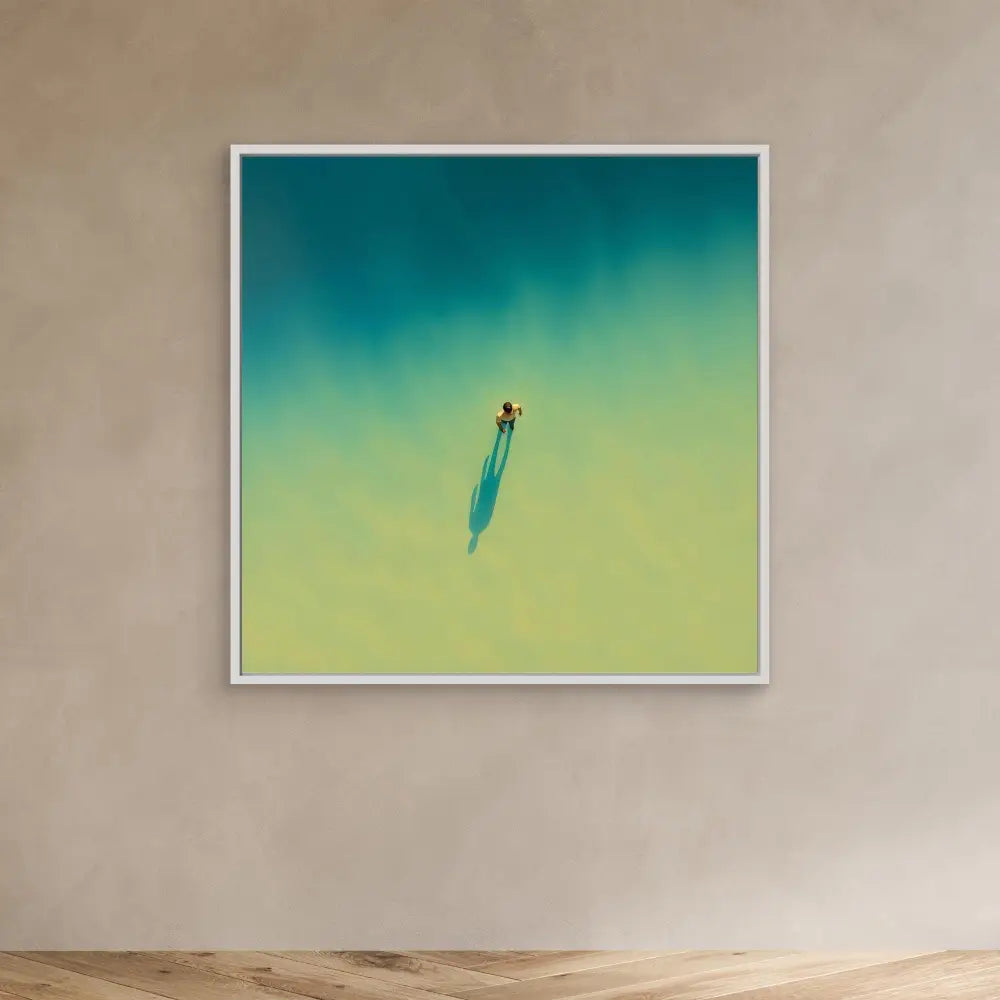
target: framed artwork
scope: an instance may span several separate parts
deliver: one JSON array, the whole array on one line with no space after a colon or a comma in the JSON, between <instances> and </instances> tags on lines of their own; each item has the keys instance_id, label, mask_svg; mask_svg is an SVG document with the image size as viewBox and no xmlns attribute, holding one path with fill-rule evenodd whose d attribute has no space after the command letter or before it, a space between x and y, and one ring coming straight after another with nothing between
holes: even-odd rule
<instances>
[{"instance_id":1,"label":"framed artwork","mask_svg":"<svg viewBox=\"0 0 1000 1000\"><path fill-rule=\"evenodd\" d=\"M231 679L233 683L757 684L768 683L768 147L758 146L247 146L231 148Z\"/></svg>"}]
</instances>

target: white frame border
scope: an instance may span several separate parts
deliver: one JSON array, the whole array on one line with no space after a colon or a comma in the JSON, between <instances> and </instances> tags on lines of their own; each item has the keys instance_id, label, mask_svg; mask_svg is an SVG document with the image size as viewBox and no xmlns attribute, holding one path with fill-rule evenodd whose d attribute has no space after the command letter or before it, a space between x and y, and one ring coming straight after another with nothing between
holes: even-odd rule
<instances>
[{"instance_id":1,"label":"white frame border","mask_svg":"<svg viewBox=\"0 0 1000 1000\"><path fill-rule=\"evenodd\" d=\"M451 685L677 685L766 685L770 683L769 397L769 145L534 145L512 144L484 145L323 145L239 144L230 146L230 684ZM241 188L241 158L245 155L389 155L728 155L755 156L759 159L758 176L758 671L752 674L573 674L489 675L453 674L242 674L241 567L241 268L240 256Z\"/></svg>"}]
</instances>

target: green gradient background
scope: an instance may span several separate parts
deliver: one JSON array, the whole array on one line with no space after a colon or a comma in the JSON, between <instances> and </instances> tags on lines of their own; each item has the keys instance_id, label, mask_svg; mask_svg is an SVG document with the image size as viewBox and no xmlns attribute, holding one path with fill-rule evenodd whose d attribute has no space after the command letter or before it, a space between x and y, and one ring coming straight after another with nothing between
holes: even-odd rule
<instances>
[{"instance_id":1,"label":"green gradient background","mask_svg":"<svg viewBox=\"0 0 1000 1000\"><path fill-rule=\"evenodd\" d=\"M755 673L757 669L757 163L753 157L270 157L244 157L242 169L242 668L244 673L556 673L560 674ZM496 437L494 415L504 398L523 402L492 522L468 554L470 495Z\"/></svg>"}]
</instances>

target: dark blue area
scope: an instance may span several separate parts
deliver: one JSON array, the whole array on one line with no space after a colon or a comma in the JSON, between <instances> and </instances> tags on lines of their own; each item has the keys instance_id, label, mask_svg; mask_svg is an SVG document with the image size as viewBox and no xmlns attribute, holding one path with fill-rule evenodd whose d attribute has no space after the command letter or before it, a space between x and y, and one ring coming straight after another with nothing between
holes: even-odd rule
<instances>
[{"instance_id":1,"label":"dark blue area","mask_svg":"<svg viewBox=\"0 0 1000 1000\"><path fill-rule=\"evenodd\" d=\"M359 352L377 352L414 322L434 321L463 306L502 307L527 277L570 291L586 283L598 255L604 267L628 268L640 251L675 250L691 258L708 253L720 236L757 236L757 160L747 156L248 156L242 160L242 289L244 362L259 365L279 356L290 304L314 317L322 316L319 333Z\"/></svg>"}]
</instances>

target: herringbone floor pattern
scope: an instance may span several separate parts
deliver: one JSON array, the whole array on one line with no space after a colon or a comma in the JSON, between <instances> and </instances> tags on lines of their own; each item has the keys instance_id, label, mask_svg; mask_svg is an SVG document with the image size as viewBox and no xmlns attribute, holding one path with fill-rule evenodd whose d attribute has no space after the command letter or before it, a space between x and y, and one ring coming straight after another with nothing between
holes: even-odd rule
<instances>
[{"instance_id":1,"label":"herringbone floor pattern","mask_svg":"<svg viewBox=\"0 0 1000 1000\"><path fill-rule=\"evenodd\" d=\"M491 1000L743 1000L1000 1000L1000 952L947 952L900 954L810 954L785 952L692 951L674 952L527 951L347 952L44 952L0 953L0 1000L262 1000Z\"/></svg>"}]
</instances>

